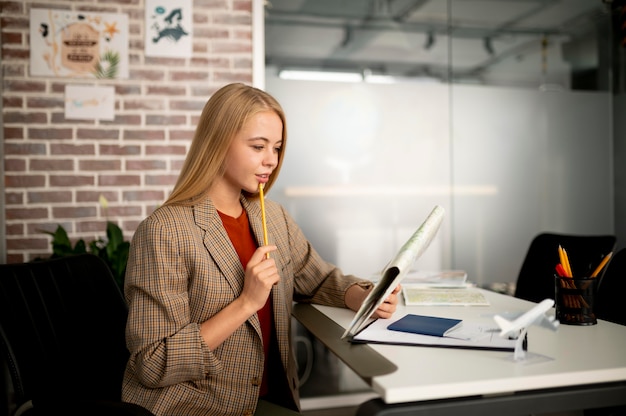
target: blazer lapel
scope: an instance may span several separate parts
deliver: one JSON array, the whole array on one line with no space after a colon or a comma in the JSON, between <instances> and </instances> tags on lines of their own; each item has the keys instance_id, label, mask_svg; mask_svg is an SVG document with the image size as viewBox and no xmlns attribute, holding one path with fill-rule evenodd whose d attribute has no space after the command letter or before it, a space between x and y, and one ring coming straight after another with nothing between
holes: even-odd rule
<instances>
[{"instance_id":1,"label":"blazer lapel","mask_svg":"<svg viewBox=\"0 0 626 416\"><path fill-rule=\"evenodd\" d=\"M243 279L244 271L242 265L218 214L210 199L207 198L194 207L194 215L197 226L204 230L204 234L203 243L207 251L232 289L234 296L239 296L243 287Z\"/></svg>"}]
</instances>

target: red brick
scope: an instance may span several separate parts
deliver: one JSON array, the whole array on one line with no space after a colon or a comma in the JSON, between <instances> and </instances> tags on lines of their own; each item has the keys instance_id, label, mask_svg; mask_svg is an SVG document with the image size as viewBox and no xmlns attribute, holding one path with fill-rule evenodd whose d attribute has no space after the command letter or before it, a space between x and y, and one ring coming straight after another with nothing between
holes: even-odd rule
<instances>
[{"instance_id":1,"label":"red brick","mask_svg":"<svg viewBox=\"0 0 626 416\"><path fill-rule=\"evenodd\" d=\"M58 227L61 226L69 233L71 233L73 229L73 223L70 221L55 221L53 222L46 222L28 223L26 233L29 235L45 235L45 232L55 232Z\"/></svg>"},{"instance_id":2,"label":"red brick","mask_svg":"<svg viewBox=\"0 0 626 416\"><path fill-rule=\"evenodd\" d=\"M19 208L6 208L6 216L7 220L30 219L43 219L48 218L48 208L33 208L21 207Z\"/></svg>"},{"instance_id":3,"label":"red brick","mask_svg":"<svg viewBox=\"0 0 626 416\"><path fill-rule=\"evenodd\" d=\"M148 86L146 92L147 96L158 95L164 95L168 96L181 95L186 95L186 87L168 86Z\"/></svg>"},{"instance_id":4,"label":"red brick","mask_svg":"<svg viewBox=\"0 0 626 416\"><path fill-rule=\"evenodd\" d=\"M170 139L173 140L186 140L190 141L192 140L194 136L195 130L170 130L169 135Z\"/></svg>"},{"instance_id":5,"label":"red brick","mask_svg":"<svg viewBox=\"0 0 626 416\"><path fill-rule=\"evenodd\" d=\"M117 129L109 129L97 128L91 129L83 128L79 128L76 132L76 139L118 139L120 135L120 131Z\"/></svg>"},{"instance_id":6,"label":"red brick","mask_svg":"<svg viewBox=\"0 0 626 416\"><path fill-rule=\"evenodd\" d=\"M15 59L22 60L29 59L30 57L30 53L28 49L24 49L4 48L3 46L2 51L2 58L8 60Z\"/></svg>"},{"instance_id":7,"label":"red brick","mask_svg":"<svg viewBox=\"0 0 626 416\"><path fill-rule=\"evenodd\" d=\"M116 114L113 120L104 120L100 121L100 125L117 125L136 126L141 124L141 116L134 114Z\"/></svg>"},{"instance_id":8,"label":"red brick","mask_svg":"<svg viewBox=\"0 0 626 416\"><path fill-rule=\"evenodd\" d=\"M236 73L230 72L216 71L214 75L215 81L226 83L236 82L247 83L252 83L252 77L251 73L246 72Z\"/></svg>"},{"instance_id":9,"label":"red brick","mask_svg":"<svg viewBox=\"0 0 626 416\"><path fill-rule=\"evenodd\" d=\"M82 171L119 171L121 167L121 160L107 160L98 159L94 160L79 160L79 170Z\"/></svg>"},{"instance_id":10,"label":"red brick","mask_svg":"<svg viewBox=\"0 0 626 416\"><path fill-rule=\"evenodd\" d=\"M140 79L146 81L162 81L165 79L165 75L164 71L156 70L130 70L129 75L130 79Z\"/></svg>"},{"instance_id":11,"label":"red brick","mask_svg":"<svg viewBox=\"0 0 626 416\"><path fill-rule=\"evenodd\" d=\"M96 121L92 120L83 120L69 119L65 118L65 112L51 112L51 124L63 124L70 123L74 125L94 125Z\"/></svg>"},{"instance_id":12,"label":"red brick","mask_svg":"<svg viewBox=\"0 0 626 416\"><path fill-rule=\"evenodd\" d=\"M197 101L189 100L171 100L170 103L170 109L175 110L194 111L201 112L204 106L205 106L206 100Z\"/></svg>"},{"instance_id":13,"label":"red brick","mask_svg":"<svg viewBox=\"0 0 626 416\"><path fill-rule=\"evenodd\" d=\"M10 238L6 238L7 250L39 249L43 250L50 247L49 239L43 238L26 238L22 239Z\"/></svg>"},{"instance_id":14,"label":"red brick","mask_svg":"<svg viewBox=\"0 0 626 416\"><path fill-rule=\"evenodd\" d=\"M71 139L73 136L73 132L71 128L27 128L27 137L35 139Z\"/></svg>"},{"instance_id":15,"label":"red brick","mask_svg":"<svg viewBox=\"0 0 626 416\"><path fill-rule=\"evenodd\" d=\"M136 216L141 214L142 210L140 206L113 206L108 208L107 215L115 218L119 217Z\"/></svg>"},{"instance_id":16,"label":"red brick","mask_svg":"<svg viewBox=\"0 0 626 416\"><path fill-rule=\"evenodd\" d=\"M2 1L1 5L2 7L2 13L7 14L20 14L24 13L24 6L23 1Z\"/></svg>"},{"instance_id":17,"label":"red brick","mask_svg":"<svg viewBox=\"0 0 626 416\"><path fill-rule=\"evenodd\" d=\"M12 64L10 63L3 65L3 73L5 77L24 77L26 73L26 66L22 63L16 62Z\"/></svg>"},{"instance_id":18,"label":"red brick","mask_svg":"<svg viewBox=\"0 0 626 416\"><path fill-rule=\"evenodd\" d=\"M95 176L75 175L51 175L49 179L50 186L69 186L67 187L82 186L95 185Z\"/></svg>"},{"instance_id":19,"label":"red brick","mask_svg":"<svg viewBox=\"0 0 626 416\"><path fill-rule=\"evenodd\" d=\"M52 217L56 219L59 218L64 218L73 219L78 218L93 217L97 215L97 208L92 206L77 207L69 206L64 207L52 207Z\"/></svg>"},{"instance_id":20,"label":"red brick","mask_svg":"<svg viewBox=\"0 0 626 416\"><path fill-rule=\"evenodd\" d=\"M23 102L24 102L22 97L10 96L6 96L4 97L3 98L3 108L19 108L23 107Z\"/></svg>"},{"instance_id":21,"label":"red brick","mask_svg":"<svg viewBox=\"0 0 626 416\"><path fill-rule=\"evenodd\" d=\"M156 146L146 145L146 154L149 155L186 155L186 146L177 146L173 145L169 146Z\"/></svg>"},{"instance_id":22,"label":"red brick","mask_svg":"<svg viewBox=\"0 0 626 416\"><path fill-rule=\"evenodd\" d=\"M80 145L66 144L60 144L54 143L50 145L50 153L53 155L95 155L95 144L84 144Z\"/></svg>"},{"instance_id":23,"label":"red brick","mask_svg":"<svg viewBox=\"0 0 626 416\"><path fill-rule=\"evenodd\" d=\"M141 140L165 140L165 132L162 130L151 130L143 129L141 130L124 130L124 140L140 139Z\"/></svg>"},{"instance_id":24,"label":"red brick","mask_svg":"<svg viewBox=\"0 0 626 416\"><path fill-rule=\"evenodd\" d=\"M5 228L6 234L6 235L11 236L21 236L25 235L24 233L25 227L24 222L20 222L18 223L14 222L12 223L8 223Z\"/></svg>"},{"instance_id":25,"label":"red brick","mask_svg":"<svg viewBox=\"0 0 626 416\"><path fill-rule=\"evenodd\" d=\"M171 72L169 78L173 81L207 81L209 78L209 73L202 71L195 72L189 71L174 71L176 72Z\"/></svg>"},{"instance_id":26,"label":"red brick","mask_svg":"<svg viewBox=\"0 0 626 416\"><path fill-rule=\"evenodd\" d=\"M76 229L77 233L86 233L90 232L96 234L97 238L100 238L104 240L106 237L106 220L99 220L95 221L76 221ZM95 240L96 238L92 238Z\"/></svg>"},{"instance_id":27,"label":"red brick","mask_svg":"<svg viewBox=\"0 0 626 416\"><path fill-rule=\"evenodd\" d=\"M47 114L36 112L32 113L24 112L18 112L8 111L3 113L3 119L4 123L9 124L13 123L26 124L44 124L48 122Z\"/></svg>"},{"instance_id":28,"label":"red brick","mask_svg":"<svg viewBox=\"0 0 626 416\"><path fill-rule=\"evenodd\" d=\"M147 160L143 159L141 160L132 160L126 161L125 168L126 166L126 170L133 171L137 170L141 171L152 170L165 170L167 167L167 162L164 160Z\"/></svg>"},{"instance_id":29,"label":"red brick","mask_svg":"<svg viewBox=\"0 0 626 416\"><path fill-rule=\"evenodd\" d=\"M156 99L149 99L141 100L137 99L127 100L124 101L124 110L163 110L165 107L165 101L161 99Z\"/></svg>"},{"instance_id":30,"label":"red brick","mask_svg":"<svg viewBox=\"0 0 626 416\"><path fill-rule=\"evenodd\" d=\"M29 165L29 169L33 171L72 171L74 168L74 161L70 159L31 159Z\"/></svg>"},{"instance_id":31,"label":"red brick","mask_svg":"<svg viewBox=\"0 0 626 416\"><path fill-rule=\"evenodd\" d=\"M159 125L170 126L185 125L188 118L185 115L146 115L146 125Z\"/></svg>"},{"instance_id":32,"label":"red brick","mask_svg":"<svg viewBox=\"0 0 626 416\"><path fill-rule=\"evenodd\" d=\"M27 199L29 204L36 203L53 203L66 202L64 203L72 202L72 192L68 191L31 191L27 193Z\"/></svg>"},{"instance_id":33,"label":"red brick","mask_svg":"<svg viewBox=\"0 0 626 416\"><path fill-rule=\"evenodd\" d=\"M122 186L141 185L141 179L139 175L125 175L121 174L117 175L108 175L104 174L98 176L98 186Z\"/></svg>"},{"instance_id":34,"label":"red brick","mask_svg":"<svg viewBox=\"0 0 626 416\"><path fill-rule=\"evenodd\" d=\"M5 155L46 155L46 148L45 144L37 143L5 143L4 152L5 150Z\"/></svg>"},{"instance_id":35,"label":"red brick","mask_svg":"<svg viewBox=\"0 0 626 416\"><path fill-rule=\"evenodd\" d=\"M12 253L7 253L7 264L16 264L23 263L28 261L26 257L26 256L21 253L16 253L18 254Z\"/></svg>"},{"instance_id":36,"label":"red brick","mask_svg":"<svg viewBox=\"0 0 626 416\"><path fill-rule=\"evenodd\" d=\"M99 155L117 155L119 156L138 155L142 152L140 146L132 145L118 146L120 145L99 145Z\"/></svg>"},{"instance_id":37,"label":"red brick","mask_svg":"<svg viewBox=\"0 0 626 416\"><path fill-rule=\"evenodd\" d=\"M6 158L4 162L5 166L5 171L8 172L22 172L26 171L26 161L23 159L10 159Z\"/></svg>"},{"instance_id":38,"label":"red brick","mask_svg":"<svg viewBox=\"0 0 626 416\"><path fill-rule=\"evenodd\" d=\"M44 108L48 109L57 108L64 108L65 104L64 99L62 98L37 97L36 97L29 97L26 102L28 108Z\"/></svg>"},{"instance_id":39,"label":"red brick","mask_svg":"<svg viewBox=\"0 0 626 416\"><path fill-rule=\"evenodd\" d=\"M163 201L166 194L162 191L150 190L141 191L143 190L135 190L131 191L123 191L123 201Z\"/></svg>"},{"instance_id":40,"label":"red brick","mask_svg":"<svg viewBox=\"0 0 626 416\"><path fill-rule=\"evenodd\" d=\"M46 87L45 82L33 81L9 80L5 80L3 88L5 92L45 92Z\"/></svg>"},{"instance_id":41,"label":"red brick","mask_svg":"<svg viewBox=\"0 0 626 416\"><path fill-rule=\"evenodd\" d=\"M23 205L24 203L24 193L22 192L5 192L5 201L6 205Z\"/></svg>"},{"instance_id":42,"label":"red brick","mask_svg":"<svg viewBox=\"0 0 626 416\"><path fill-rule=\"evenodd\" d=\"M18 176L12 175L5 175L5 184L6 188L18 188L41 187L46 185L46 179L44 175L22 175Z\"/></svg>"},{"instance_id":43,"label":"red brick","mask_svg":"<svg viewBox=\"0 0 626 416\"><path fill-rule=\"evenodd\" d=\"M146 175L145 181L147 185L167 185L171 186L175 185L176 181L177 181L178 175L171 174L173 175Z\"/></svg>"},{"instance_id":44,"label":"red brick","mask_svg":"<svg viewBox=\"0 0 626 416\"><path fill-rule=\"evenodd\" d=\"M98 203L101 195L105 197L109 203L118 201L118 192L102 191L76 191L76 202L94 202Z\"/></svg>"},{"instance_id":45,"label":"red brick","mask_svg":"<svg viewBox=\"0 0 626 416\"><path fill-rule=\"evenodd\" d=\"M4 131L4 138L5 140L12 139L23 139L24 137L24 129L21 127L5 127L3 131Z\"/></svg>"}]
</instances>

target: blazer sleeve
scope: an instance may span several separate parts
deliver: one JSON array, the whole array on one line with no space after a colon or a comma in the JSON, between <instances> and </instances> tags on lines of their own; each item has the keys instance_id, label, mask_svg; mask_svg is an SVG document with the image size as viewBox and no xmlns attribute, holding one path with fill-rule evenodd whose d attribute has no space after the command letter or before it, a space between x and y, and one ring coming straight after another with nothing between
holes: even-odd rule
<instances>
[{"instance_id":1,"label":"blazer sleeve","mask_svg":"<svg viewBox=\"0 0 626 416\"><path fill-rule=\"evenodd\" d=\"M190 230L180 226L180 222L167 217L185 214L161 210L158 215L152 215L142 222L133 236L125 280L125 294L129 309L126 331L127 346L130 352L129 365L142 383L148 387L161 387L187 381L204 379L207 373L221 371L220 363L201 338L198 324L190 319L190 308L188 296L189 272L180 252L177 241L187 241L191 244L196 238Z\"/></svg>"}]
</instances>

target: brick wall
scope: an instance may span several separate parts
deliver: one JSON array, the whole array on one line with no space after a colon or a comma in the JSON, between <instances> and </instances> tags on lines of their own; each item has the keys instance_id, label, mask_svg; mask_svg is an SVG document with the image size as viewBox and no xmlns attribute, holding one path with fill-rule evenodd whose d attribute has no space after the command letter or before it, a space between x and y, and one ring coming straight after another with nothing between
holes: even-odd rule
<instances>
[{"instance_id":1,"label":"brick wall","mask_svg":"<svg viewBox=\"0 0 626 416\"><path fill-rule=\"evenodd\" d=\"M193 0L193 57L186 59L145 57L144 52L144 0L74 0L40 1L1 1L2 58L1 62L2 78L6 244L6 262L20 262L51 254L50 238L41 230L54 231L59 223L64 226L73 240L83 237L86 241L105 236L106 220L117 222L129 239L140 221L162 202L172 188L189 145L201 109L213 91L229 82L252 83L252 0ZM31 7L127 14L129 18L129 79L109 80L30 77L29 72L29 12ZM66 120L64 114L64 90L67 83L115 86L115 117L114 121L86 121ZM108 209L103 209L99 203L100 194L108 200Z\"/></svg>"}]
</instances>

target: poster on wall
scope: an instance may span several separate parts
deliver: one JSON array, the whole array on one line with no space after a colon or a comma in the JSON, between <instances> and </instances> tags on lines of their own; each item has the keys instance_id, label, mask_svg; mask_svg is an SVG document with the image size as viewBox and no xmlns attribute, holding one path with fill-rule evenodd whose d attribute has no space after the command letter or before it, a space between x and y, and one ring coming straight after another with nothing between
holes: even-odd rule
<instances>
[{"instance_id":1,"label":"poster on wall","mask_svg":"<svg viewBox=\"0 0 626 416\"><path fill-rule=\"evenodd\" d=\"M180 0L173 2L166 0L146 0L145 5L145 25L146 29L145 48L145 55L157 57L174 57L187 58L192 56L192 0Z\"/></svg>"},{"instance_id":2,"label":"poster on wall","mask_svg":"<svg viewBox=\"0 0 626 416\"><path fill-rule=\"evenodd\" d=\"M65 90L65 119L90 120L114 120L114 104L115 94L113 86L94 86L72 85L66 85Z\"/></svg>"},{"instance_id":3,"label":"poster on wall","mask_svg":"<svg viewBox=\"0 0 626 416\"><path fill-rule=\"evenodd\" d=\"M113 79L128 78L128 16L124 14L86 12L73 12L65 10L45 9L30 9L30 72L32 76L51 76L60 77Z\"/></svg>"}]
</instances>

